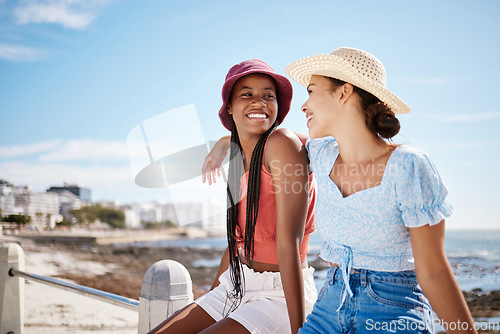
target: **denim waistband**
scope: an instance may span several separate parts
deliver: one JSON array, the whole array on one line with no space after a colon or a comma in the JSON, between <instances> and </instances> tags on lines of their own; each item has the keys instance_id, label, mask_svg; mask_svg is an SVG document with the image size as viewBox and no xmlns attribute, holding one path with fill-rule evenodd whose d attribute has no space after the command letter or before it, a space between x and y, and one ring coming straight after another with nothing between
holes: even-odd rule
<instances>
[{"instance_id":1,"label":"denim waistband","mask_svg":"<svg viewBox=\"0 0 500 334\"><path fill-rule=\"evenodd\" d=\"M414 270L400 271L393 272L383 271L378 271L366 269L351 268L351 269L348 275L349 280L373 281L396 282L404 284L409 284L411 285L418 284L416 274ZM340 267L336 266L332 266L327 273L326 277L328 281L337 280L345 280L343 272Z\"/></svg>"},{"instance_id":2,"label":"denim waistband","mask_svg":"<svg viewBox=\"0 0 500 334\"><path fill-rule=\"evenodd\" d=\"M337 266L332 266L327 273L326 279L331 282L334 280L341 280L345 283L342 289L340 307L336 310L339 311L344 303L348 295L353 296L353 293L350 286L350 280L359 280L361 286L367 286L368 281L376 281L391 282L401 284L415 285L418 284L416 274L414 270L391 272L381 271L377 271L366 269L359 269L350 267L343 269Z\"/></svg>"}]
</instances>

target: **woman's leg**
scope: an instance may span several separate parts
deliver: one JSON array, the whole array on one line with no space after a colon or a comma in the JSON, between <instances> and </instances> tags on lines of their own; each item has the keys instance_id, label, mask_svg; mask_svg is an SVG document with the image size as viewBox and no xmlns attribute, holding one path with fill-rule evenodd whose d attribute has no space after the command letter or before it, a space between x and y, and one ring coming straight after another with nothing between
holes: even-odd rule
<instances>
[{"instance_id":1,"label":"woman's leg","mask_svg":"<svg viewBox=\"0 0 500 334\"><path fill-rule=\"evenodd\" d=\"M192 303L179 311L171 317L163 322L150 332L151 334L155 333L160 334L172 333L187 334L197 333L210 334L223 333L246 334L250 333L242 325L233 319L227 318L217 322L196 303Z\"/></svg>"},{"instance_id":2,"label":"woman's leg","mask_svg":"<svg viewBox=\"0 0 500 334\"><path fill-rule=\"evenodd\" d=\"M229 318L225 318L202 331L200 334L217 334L221 333L234 334L246 334L251 333L242 325L234 320Z\"/></svg>"},{"instance_id":3,"label":"woman's leg","mask_svg":"<svg viewBox=\"0 0 500 334\"><path fill-rule=\"evenodd\" d=\"M165 334L169 333L182 334L198 333L216 323L214 319L201 307L195 303L191 303L160 324L147 334Z\"/></svg>"}]
</instances>

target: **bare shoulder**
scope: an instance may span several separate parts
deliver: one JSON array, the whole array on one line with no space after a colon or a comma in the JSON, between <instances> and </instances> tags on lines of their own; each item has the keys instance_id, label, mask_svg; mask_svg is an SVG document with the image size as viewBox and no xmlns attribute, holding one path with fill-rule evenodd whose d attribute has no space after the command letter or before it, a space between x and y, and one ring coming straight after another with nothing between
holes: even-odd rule
<instances>
[{"instance_id":1,"label":"bare shoulder","mask_svg":"<svg viewBox=\"0 0 500 334\"><path fill-rule=\"evenodd\" d=\"M273 149L274 148L282 149L288 147L298 149L302 146L302 143L296 134L292 131L288 129L284 128L277 129L269 136L266 149L269 148Z\"/></svg>"},{"instance_id":2,"label":"bare shoulder","mask_svg":"<svg viewBox=\"0 0 500 334\"><path fill-rule=\"evenodd\" d=\"M303 161L307 162L307 153L302 143L296 134L292 131L284 128L281 128L274 131L269 137L266 145L265 156L265 161L269 162L273 160L288 161L294 161L296 162Z\"/></svg>"}]
</instances>

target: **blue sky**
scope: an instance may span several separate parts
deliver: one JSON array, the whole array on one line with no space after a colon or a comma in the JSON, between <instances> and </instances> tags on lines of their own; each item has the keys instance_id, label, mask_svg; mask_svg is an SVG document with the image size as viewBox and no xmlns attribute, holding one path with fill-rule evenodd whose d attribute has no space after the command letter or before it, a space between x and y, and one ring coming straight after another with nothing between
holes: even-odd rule
<instances>
[{"instance_id":1,"label":"blue sky","mask_svg":"<svg viewBox=\"0 0 500 334\"><path fill-rule=\"evenodd\" d=\"M500 108L496 103L499 90L500 62L500 1L391 1L237 1L27 0L0 0L0 177L18 185L31 185L36 192L64 182L77 183L91 188L93 200L116 200L121 203L150 200L171 200L168 191L135 186L127 149L127 136L138 125L168 110L194 103L201 130L197 128L192 118L176 118L176 127L188 134L201 131L203 138L212 140L226 134L216 115L221 103L220 91L227 70L234 64L245 59L258 58L265 60L278 72L284 74L285 66L298 59L316 54L328 53L342 45L363 49L377 56L384 64L388 73L387 87L413 108L412 114L399 116L403 128L394 141L415 146L427 152L435 162L449 190L455 213L448 221L448 228L498 228L500 219L497 209L499 203L500 169ZM298 110L308 95L303 87L294 83L294 99L291 112L282 126L307 134L304 115Z\"/></svg>"}]
</instances>

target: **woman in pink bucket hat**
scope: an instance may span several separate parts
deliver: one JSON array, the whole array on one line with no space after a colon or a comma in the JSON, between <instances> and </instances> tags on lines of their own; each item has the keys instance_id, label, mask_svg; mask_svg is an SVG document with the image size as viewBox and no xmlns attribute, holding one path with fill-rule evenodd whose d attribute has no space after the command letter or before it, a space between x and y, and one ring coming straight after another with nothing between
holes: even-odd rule
<instances>
[{"instance_id":1,"label":"woman in pink bucket hat","mask_svg":"<svg viewBox=\"0 0 500 334\"><path fill-rule=\"evenodd\" d=\"M292 86L287 78L274 72L270 66L261 60L253 59L234 65L229 71L222 89L222 106L219 112L221 123L232 133L218 144L222 158L230 145L230 159L227 192L227 232L228 244L211 291L156 327L151 333L288 333L296 333L311 310L317 296L313 274L314 269L307 265L306 257L309 250L309 236L315 229L314 221L315 191L313 179L308 167L307 154L300 139L291 131L277 128L289 111L292 97ZM203 167L204 174L212 169L210 156ZM220 166L221 161L216 160L216 165Z\"/></svg>"},{"instance_id":2,"label":"woman in pink bucket hat","mask_svg":"<svg viewBox=\"0 0 500 334\"><path fill-rule=\"evenodd\" d=\"M340 48L329 54L309 57L287 65L286 72L290 77L307 88L310 97L301 108L307 119L310 138L306 144L311 166L318 184L318 198L316 210L316 226L324 241L320 256L331 264L326 281L312 312L299 333L435 333L431 304L447 333L476 333L473 321L444 252L445 218L451 215L452 209L446 199L447 191L435 166L427 154L409 146L393 144L391 138L399 132L401 126L395 114L411 112L410 107L386 88L386 73L383 65L376 57L362 50L351 48Z\"/></svg>"}]
</instances>

